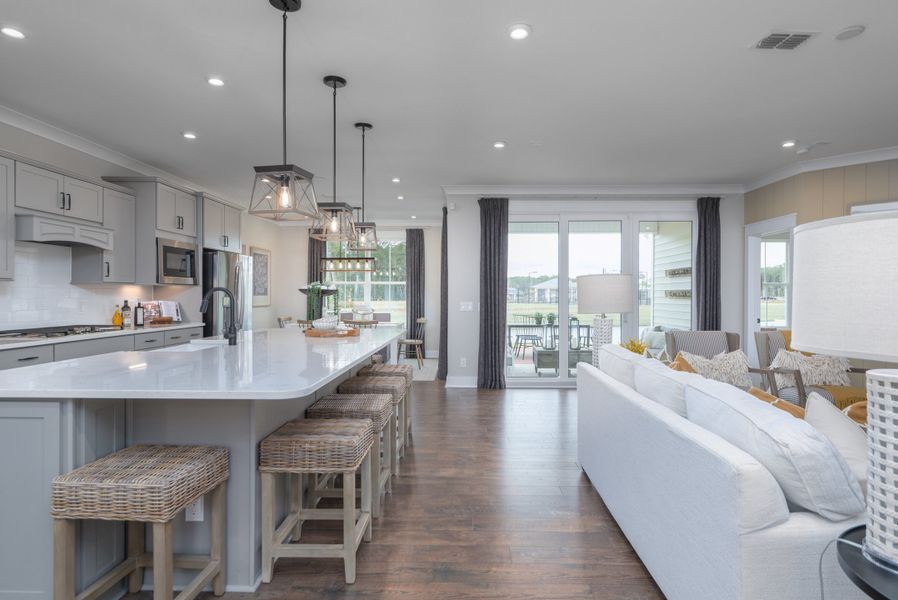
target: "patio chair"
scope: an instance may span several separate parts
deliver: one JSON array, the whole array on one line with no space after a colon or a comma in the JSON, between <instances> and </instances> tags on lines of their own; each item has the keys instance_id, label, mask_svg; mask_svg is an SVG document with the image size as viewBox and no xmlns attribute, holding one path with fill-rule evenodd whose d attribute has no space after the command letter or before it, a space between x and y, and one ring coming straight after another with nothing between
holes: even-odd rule
<instances>
[{"instance_id":1,"label":"patio chair","mask_svg":"<svg viewBox=\"0 0 898 600\"><path fill-rule=\"evenodd\" d=\"M513 352L515 356L525 357L527 347L530 347L532 352L534 348L543 347L544 343L542 333L542 327L535 325L532 327L520 328L516 330L513 348Z\"/></svg>"}]
</instances>

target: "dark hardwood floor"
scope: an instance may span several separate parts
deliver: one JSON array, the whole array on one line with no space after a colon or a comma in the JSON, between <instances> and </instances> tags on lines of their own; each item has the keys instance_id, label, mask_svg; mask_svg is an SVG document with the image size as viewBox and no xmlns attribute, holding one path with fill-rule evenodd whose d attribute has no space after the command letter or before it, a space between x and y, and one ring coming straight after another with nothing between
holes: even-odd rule
<instances>
[{"instance_id":1,"label":"dark hardwood floor","mask_svg":"<svg viewBox=\"0 0 898 600\"><path fill-rule=\"evenodd\" d=\"M445 390L438 383L414 382L417 400L413 442L385 505L385 517L375 523L373 541L359 549L357 583L344 584L342 561L282 559L276 565L274 581L254 594L227 594L232 599L404 598L461 599L541 599L582 598L636 600L664 598L576 463L576 399L574 391L547 390ZM303 539L322 541L340 525L313 524L304 528Z\"/></svg>"}]
</instances>

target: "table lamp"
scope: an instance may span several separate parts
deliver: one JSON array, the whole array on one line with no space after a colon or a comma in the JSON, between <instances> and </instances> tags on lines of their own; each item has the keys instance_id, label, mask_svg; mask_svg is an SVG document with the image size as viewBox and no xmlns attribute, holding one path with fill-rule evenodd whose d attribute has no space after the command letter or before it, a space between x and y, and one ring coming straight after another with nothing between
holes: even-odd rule
<instances>
[{"instance_id":1,"label":"table lamp","mask_svg":"<svg viewBox=\"0 0 898 600\"><path fill-rule=\"evenodd\" d=\"M598 367L598 352L602 345L609 344L613 342L613 320L607 317L607 313L615 314L631 312L634 299L633 279L631 275L617 274L591 274L577 277L578 314L594 314L592 341L593 345L592 358L592 365Z\"/></svg>"},{"instance_id":2,"label":"table lamp","mask_svg":"<svg viewBox=\"0 0 898 600\"><path fill-rule=\"evenodd\" d=\"M794 229L793 270L792 347L798 350L828 355L898 363L898 211L855 215L813 222ZM898 523L893 516L898 510L898 474L893 467L898 461L898 369L874 369L866 373L868 409L868 483L864 556L875 562L884 562L894 568L898 565Z\"/></svg>"}]
</instances>

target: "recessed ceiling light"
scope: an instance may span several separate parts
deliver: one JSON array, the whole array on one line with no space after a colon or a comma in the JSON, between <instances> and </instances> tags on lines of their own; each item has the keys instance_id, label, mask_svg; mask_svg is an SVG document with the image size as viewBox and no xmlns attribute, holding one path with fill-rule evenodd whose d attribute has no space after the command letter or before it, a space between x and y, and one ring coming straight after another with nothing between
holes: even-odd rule
<instances>
[{"instance_id":1,"label":"recessed ceiling light","mask_svg":"<svg viewBox=\"0 0 898 600\"><path fill-rule=\"evenodd\" d=\"M416 219L417 217L415 215L411 215L411 219Z\"/></svg>"},{"instance_id":2,"label":"recessed ceiling light","mask_svg":"<svg viewBox=\"0 0 898 600\"><path fill-rule=\"evenodd\" d=\"M392 177L392 182L395 183L400 183L400 178L396 177L394 177L393 179Z\"/></svg>"},{"instance_id":3,"label":"recessed ceiling light","mask_svg":"<svg viewBox=\"0 0 898 600\"><path fill-rule=\"evenodd\" d=\"M207 78L207 82L211 85L216 87L220 87L224 85L224 81L220 77L214 76L210 76Z\"/></svg>"},{"instance_id":4,"label":"recessed ceiling light","mask_svg":"<svg viewBox=\"0 0 898 600\"><path fill-rule=\"evenodd\" d=\"M521 23L512 25L508 29L508 34L511 39L516 40L523 40L527 38L531 33L531 27L526 24Z\"/></svg>"},{"instance_id":5,"label":"recessed ceiling light","mask_svg":"<svg viewBox=\"0 0 898 600\"><path fill-rule=\"evenodd\" d=\"M21 31L12 27L2 27L0 30L3 34L9 37L16 39L25 39L25 34Z\"/></svg>"},{"instance_id":6,"label":"recessed ceiling light","mask_svg":"<svg viewBox=\"0 0 898 600\"><path fill-rule=\"evenodd\" d=\"M402 195L398 196L397 195L397 200L404 200L404 196L400 196Z\"/></svg>"},{"instance_id":7,"label":"recessed ceiling light","mask_svg":"<svg viewBox=\"0 0 898 600\"><path fill-rule=\"evenodd\" d=\"M496 149L502 149L506 147L506 142L502 141L497 141L493 143L493 147Z\"/></svg>"},{"instance_id":8,"label":"recessed ceiling light","mask_svg":"<svg viewBox=\"0 0 898 600\"><path fill-rule=\"evenodd\" d=\"M781 148L791 148L795 146L797 141L793 140L787 140L782 142L781 146L783 147Z\"/></svg>"},{"instance_id":9,"label":"recessed ceiling light","mask_svg":"<svg viewBox=\"0 0 898 600\"><path fill-rule=\"evenodd\" d=\"M835 39L841 41L847 40L858 36L865 32L865 26L861 25L854 25L845 28L841 30L835 35Z\"/></svg>"},{"instance_id":10,"label":"recessed ceiling light","mask_svg":"<svg viewBox=\"0 0 898 600\"><path fill-rule=\"evenodd\" d=\"M193 140L197 138L197 135L193 132L187 131L182 134L185 139Z\"/></svg>"}]
</instances>

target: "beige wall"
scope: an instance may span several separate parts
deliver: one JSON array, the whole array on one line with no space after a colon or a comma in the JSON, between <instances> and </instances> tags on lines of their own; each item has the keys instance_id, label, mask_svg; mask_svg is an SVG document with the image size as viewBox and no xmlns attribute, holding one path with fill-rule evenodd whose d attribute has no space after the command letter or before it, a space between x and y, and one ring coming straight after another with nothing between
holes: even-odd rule
<instances>
[{"instance_id":1,"label":"beige wall","mask_svg":"<svg viewBox=\"0 0 898 600\"><path fill-rule=\"evenodd\" d=\"M891 160L806 172L759 188L745 194L745 223L749 224L797 212L799 224L822 219L848 215L852 206L898 199L898 159Z\"/></svg>"}]
</instances>

